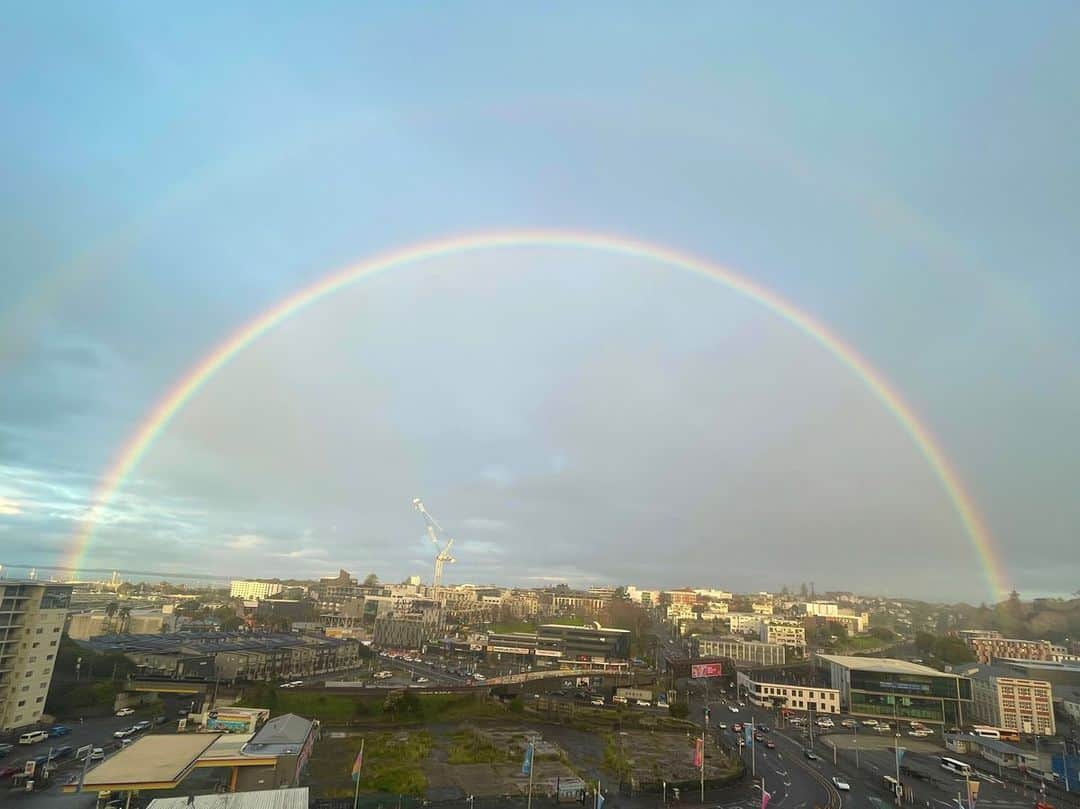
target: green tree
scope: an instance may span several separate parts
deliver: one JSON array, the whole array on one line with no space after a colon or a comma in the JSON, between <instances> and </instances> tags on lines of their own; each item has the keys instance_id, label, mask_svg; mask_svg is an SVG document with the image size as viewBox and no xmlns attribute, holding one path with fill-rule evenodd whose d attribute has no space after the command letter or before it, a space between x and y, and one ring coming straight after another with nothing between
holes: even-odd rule
<instances>
[{"instance_id":1,"label":"green tree","mask_svg":"<svg viewBox=\"0 0 1080 809\"><path fill-rule=\"evenodd\" d=\"M239 616L233 614L221 620L220 626L221 630L229 632L236 631L242 626L244 622Z\"/></svg>"},{"instance_id":2,"label":"green tree","mask_svg":"<svg viewBox=\"0 0 1080 809\"><path fill-rule=\"evenodd\" d=\"M916 632L914 641L916 649L925 654L930 654L933 650L938 637L931 633L923 631Z\"/></svg>"},{"instance_id":3,"label":"green tree","mask_svg":"<svg viewBox=\"0 0 1080 809\"><path fill-rule=\"evenodd\" d=\"M379 579L377 575L372 572L367 575L363 581L363 586L369 587L373 587L379 585Z\"/></svg>"},{"instance_id":4,"label":"green tree","mask_svg":"<svg viewBox=\"0 0 1080 809\"><path fill-rule=\"evenodd\" d=\"M884 641L894 641L896 636L892 630L884 626L871 627L868 634L873 637L877 638Z\"/></svg>"},{"instance_id":5,"label":"green tree","mask_svg":"<svg viewBox=\"0 0 1080 809\"><path fill-rule=\"evenodd\" d=\"M677 700L669 704L669 713L671 717L679 719L686 719L689 714L689 704L684 700Z\"/></svg>"}]
</instances>

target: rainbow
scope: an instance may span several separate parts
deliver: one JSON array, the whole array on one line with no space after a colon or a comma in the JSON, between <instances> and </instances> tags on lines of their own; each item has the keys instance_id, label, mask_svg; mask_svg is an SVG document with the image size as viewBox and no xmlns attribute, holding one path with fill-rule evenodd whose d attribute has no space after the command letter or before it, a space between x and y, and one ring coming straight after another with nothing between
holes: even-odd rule
<instances>
[{"instance_id":1,"label":"rainbow","mask_svg":"<svg viewBox=\"0 0 1080 809\"><path fill-rule=\"evenodd\" d=\"M983 570L995 600L1007 591L1002 563L977 508L935 437L898 393L868 361L826 327L769 290L724 267L673 249L624 237L578 231L526 229L470 234L421 243L381 254L331 274L284 299L239 328L191 368L160 399L117 454L95 491L89 510L73 536L65 567L76 570L81 567L91 544L97 523L118 491L175 416L234 357L272 329L327 296L375 274L443 256L503 248L538 247L589 250L648 259L710 278L768 309L811 338L854 372L907 432L939 480L954 507Z\"/></svg>"}]
</instances>

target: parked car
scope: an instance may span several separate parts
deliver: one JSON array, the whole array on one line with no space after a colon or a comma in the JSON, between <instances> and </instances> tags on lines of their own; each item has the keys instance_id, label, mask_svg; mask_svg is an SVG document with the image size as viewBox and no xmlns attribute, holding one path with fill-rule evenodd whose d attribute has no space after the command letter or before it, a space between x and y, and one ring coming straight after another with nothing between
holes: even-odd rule
<instances>
[{"instance_id":1,"label":"parked car","mask_svg":"<svg viewBox=\"0 0 1080 809\"><path fill-rule=\"evenodd\" d=\"M115 712L116 717L124 717L132 715L135 713L134 709L129 707L124 707Z\"/></svg>"},{"instance_id":2,"label":"parked car","mask_svg":"<svg viewBox=\"0 0 1080 809\"><path fill-rule=\"evenodd\" d=\"M738 707L731 705L730 704L729 709L732 713L738 713L739 711Z\"/></svg>"},{"instance_id":3,"label":"parked car","mask_svg":"<svg viewBox=\"0 0 1080 809\"><path fill-rule=\"evenodd\" d=\"M771 749L775 749L776 746L774 742L768 739L765 743L766 748Z\"/></svg>"},{"instance_id":4,"label":"parked car","mask_svg":"<svg viewBox=\"0 0 1080 809\"><path fill-rule=\"evenodd\" d=\"M857 722L853 720L842 720L840 724L842 728L843 727L849 729L857 727Z\"/></svg>"},{"instance_id":5,"label":"parked car","mask_svg":"<svg viewBox=\"0 0 1080 809\"><path fill-rule=\"evenodd\" d=\"M53 752L53 759L57 759L66 758L74 754L74 748L70 745L66 745L56 748Z\"/></svg>"},{"instance_id":6,"label":"parked car","mask_svg":"<svg viewBox=\"0 0 1080 809\"><path fill-rule=\"evenodd\" d=\"M69 727L61 725L57 725L49 728L48 735L51 737L57 737L69 734L72 731Z\"/></svg>"},{"instance_id":7,"label":"parked car","mask_svg":"<svg viewBox=\"0 0 1080 809\"><path fill-rule=\"evenodd\" d=\"M124 728L114 731L113 737L117 739L124 739L129 737L134 732L133 728L129 727L130 728Z\"/></svg>"},{"instance_id":8,"label":"parked car","mask_svg":"<svg viewBox=\"0 0 1080 809\"><path fill-rule=\"evenodd\" d=\"M153 725L163 725L168 721L168 717L164 714L153 717Z\"/></svg>"},{"instance_id":9,"label":"parked car","mask_svg":"<svg viewBox=\"0 0 1080 809\"><path fill-rule=\"evenodd\" d=\"M836 776L831 779L833 783L837 790L844 791L850 791L850 784L847 782Z\"/></svg>"},{"instance_id":10,"label":"parked car","mask_svg":"<svg viewBox=\"0 0 1080 809\"><path fill-rule=\"evenodd\" d=\"M644 700L636 700L635 703L638 707L651 707L651 702Z\"/></svg>"},{"instance_id":11,"label":"parked car","mask_svg":"<svg viewBox=\"0 0 1080 809\"><path fill-rule=\"evenodd\" d=\"M39 730L35 731L31 731L21 734L18 741L19 745L31 745L46 740L48 737L48 733L43 730Z\"/></svg>"},{"instance_id":12,"label":"parked car","mask_svg":"<svg viewBox=\"0 0 1080 809\"><path fill-rule=\"evenodd\" d=\"M141 720L132 726L132 730L136 732L140 732L149 729L152 725L151 721L145 720Z\"/></svg>"},{"instance_id":13,"label":"parked car","mask_svg":"<svg viewBox=\"0 0 1080 809\"><path fill-rule=\"evenodd\" d=\"M14 765L2 768L0 768L0 781L10 779L15 775L24 771L24 766L20 764L21 765Z\"/></svg>"},{"instance_id":14,"label":"parked car","mask_svg":"<svg viewBox=\"0 0 1080 809\"><path fill-rule=\"evenodd\" d=\"M99 747L94 747L91 751L89 757L91 761L99 761L105 759L105 754L103 748Z\"/></svg>"},{"instance_id":15,"label":"parked car","mask_svg":"<svg viewBox=\"0 0 1080 809\"><path fill-rule=\"evenodd\" d=\"M603 697L594 697L590 700L590 704L594 706L599 706L601 707L605 705Z\"/></svg>"}]
</instances>

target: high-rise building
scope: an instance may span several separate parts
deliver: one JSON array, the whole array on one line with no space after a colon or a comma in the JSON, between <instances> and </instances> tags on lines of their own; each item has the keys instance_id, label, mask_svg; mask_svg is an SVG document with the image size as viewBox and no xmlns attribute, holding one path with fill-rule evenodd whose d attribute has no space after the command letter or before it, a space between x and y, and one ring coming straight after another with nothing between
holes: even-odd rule
<instances>
[{"instance_id":1,"label":"high-rise building","mask_svg":"<svg viewBox=\"0 0 1080 809\"><path fill-rule=\"evenodd\" d=\"M274 582L251 580L232 580L230 587L230 597L248 600L259 600L267 598L282 592L284 588L282 584Z\"/></svg>"},{"instance_id":2,"label":"high-rise building","mask_svg":"<svg viewBox=\"0 0 1080 809\"><path fill-rule=\"evenodd\" d=\"M36 581L0 581L0 732L38 723L43 713L72 590L72 586Z\"/></svg>"}]
</instances>

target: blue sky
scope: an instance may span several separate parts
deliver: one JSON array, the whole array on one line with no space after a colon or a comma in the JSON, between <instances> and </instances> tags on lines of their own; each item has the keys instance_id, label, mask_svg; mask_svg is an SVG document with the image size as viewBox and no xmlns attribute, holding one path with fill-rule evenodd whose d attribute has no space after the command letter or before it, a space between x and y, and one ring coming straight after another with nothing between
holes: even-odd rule
<instances>
[{"instance_id":1,"label":"blue sky","mask_svg":"<svg viewBox=\"0 0 1080 809\"><path fill-rule=\"evenodd\" d=\"M1074 4L823 4L804 14L734 5L597 5L529 10L482 3L451 7L198 5L170 14L138 4L16 9L0 38L3 174L0 333L0 562L47 564L61 558L102 469L168 385L240 323L331 270L379 251L458 232L536 226L606 231L673 246L731 266L783 296L859 348L921 414L966 480L1002 550L1010 582L1027 595L1075 590L1075 542L1080 329L1075 318L1080 121ZM431 566L411 499L419 494L460 539L451 581L690 583L757 589L814 580L818 586L980 600L988 596L956 515L908 438L848 371L786 324L720 286L627 258L539 250L515 250L432 261L367 282L308 311L243 354L182 413L121 493L87 560L92 566L253 575L326 574L340 565L397 579Z\"/></svg>"}]
</instances>

